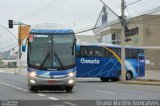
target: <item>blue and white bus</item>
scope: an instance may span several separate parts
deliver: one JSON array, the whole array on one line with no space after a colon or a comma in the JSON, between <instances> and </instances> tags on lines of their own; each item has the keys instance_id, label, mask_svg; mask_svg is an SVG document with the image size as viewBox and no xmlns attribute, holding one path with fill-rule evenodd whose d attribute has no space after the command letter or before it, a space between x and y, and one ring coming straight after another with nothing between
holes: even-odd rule
<instances>
[{"instance_id":1,"label":"blue and white bus","mask_svg":"<svg viewBox=\"0 0 160 106\"><path fill-rule=\"evenodd\" d=\"M117 79L116 80L121 78L121 46L115 45L98 43L92 44L86 43L82 43L78 48L77 46L76 59L77 77L85 77L89 78L93 77L95 78L99 78L103 81L108 81L109 79L113 80ZM144 54L144 50L140 48L128 47L127 46L125 50L126 52L125 64L126 66L126 79L129 80L133 78L142 77L145 75L145 65Z\"/></svg>"},{"instance_id":2,"label":"blue and white bus","mask_svg":"<svg viewBox=\"0 0 160 106\"><path fill-rule=\"evenodd\" d=\"M32 29L29 34L27 41L28 46L27 51L27 58L28 70L27 68L28 74L28 86L30 91L37 91L42 87L54 87L61 86L68 92L72 91L73 88L75 84L76 71L75 64L75 43L76 43L75 39L75 35L73 31L74 30L66 29L61 29L63 30L55 29ZM23 46L22 50L25 51L25 46Z\"/></svg>"}]
</instances>

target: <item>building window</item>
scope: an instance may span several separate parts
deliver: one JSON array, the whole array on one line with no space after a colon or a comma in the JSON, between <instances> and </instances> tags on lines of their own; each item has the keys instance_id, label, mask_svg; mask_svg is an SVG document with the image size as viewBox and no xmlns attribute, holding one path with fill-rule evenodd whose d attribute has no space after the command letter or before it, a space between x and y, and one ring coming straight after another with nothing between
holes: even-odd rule
<instances>
[{"instance_id":1,"label":"building window","mask_svg":"<svg viewBox=\"0 0 160 106\"><path fill-rule=\"evenodd\" d=\"M120 34L116 33L112 34L112 44L114 44L119 45L120 43Z\"/></svg>"},{"instance_id":2,"label":"building window","mask_svg":"<svg viewBox=\"0 0 160 106\"><path fill-rule=\"evenodd\" d=\"M111 44L112 43L111 34L107 34L109 35L103 35L102 38L102 43L106 43Z\"/></svg>"},{"instance_id":3,"label":"building window","mask_svg":"<svg viewBox=\"0 0 160 106\"><path fill-rule=\"evenodd\" d=\"M114 33L112 34L103 35L102 37L102 41L100 42L104 43L113 44L120 45L120 40L121 42L120 38L120 34L118 33Z\"/></svg>"}]
</instances>

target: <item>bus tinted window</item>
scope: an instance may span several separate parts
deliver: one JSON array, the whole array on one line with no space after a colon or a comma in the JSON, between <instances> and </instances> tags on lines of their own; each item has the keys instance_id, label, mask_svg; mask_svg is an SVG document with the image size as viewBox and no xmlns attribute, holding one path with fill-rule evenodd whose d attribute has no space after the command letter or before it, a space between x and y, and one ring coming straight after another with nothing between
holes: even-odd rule
<instances>
[{"instance_id":1,"label":"bus tinted window","mask_svg":"<svg viewBox=\"0 0 160 106\"><path fill-rule=\"evenodd\" d=\"M93 47L87 47L88 56L91 57L93 56L94 50L93 52Z\"/></svg>"},{"instance_id":2,"label":"bus tinted window","mask_svg":"<svg viewBox=\"0 0 160 106\"><path fill-rule=\"evenodd\" d=\"M138 57L138 52L140 52L136 49L126 49L126 58L130 58L137 59Z\"/></svg>"},{"instance_id":3,"label":"bus tinted window","mask_svg":"<svg viewBox=\"0 0 160 106\"><path fill-rule=\"evenodd\" d=\"M106 49L105 52L105 57L109 57L110 53L110 51Z\"/></svg>"},{"instance_id":4,"label":"bus tinted window","mask_svg":"<svg viewBox=\"0 0 160 106\"><path fill-rule=\"evenodd\" d=\"M85 46L87 47L81 46L81 56L88 57L92 57L93 55L93 47L89 47Z\"/></svg>"},{"instance_id":5,"label":"bus tinted window","mask_svg":"<svg viewBox=\"0 0 160 106\"><path fill-rule=\"evenodd\" d=\"M139 48L138 53L144 53L144 50L140 49Z\"/></svg>"},{"instance_id":6,"label":"bus tinted window","mask_svg":"<svg viewBox=\"0 0 160 106\"><path fill-rule=\"evenodd\" d=\"M97 57L104 57L104 49L100 47L94 47L94 56Z\"/></svg>"},{"instance_id":7,"label":"bus tinted window","mask_svg":"<svg viewBox=\"0 0 160 106\"><path fill-rule=\"evenodd\" d=\"M120 48L108 48L111 50L120 58L121 58L121 52ZM113 53L108 50L107 49L106 56L114 58L112 57L115 57Z\"/></svg>"},{"instance_id":8,"label":"bus tinted window","mask_svg":"<svg viewBox=\"0 0 160 106\"><path fill-rule=\"evenodd\" d=\"M86 47L81 46L83 47L81 47L80 55L82 56L86 56L87 54Z\"/></svg>"},{"instance_id":9,"label":"bus tinted window","mask_svg":"<svg viewBox=\"0 0 160 106\"><path fill-rule=\"evenodd\" d=\"M108 48L111 50L115 53L116 53L116 49L114 48ZM114 58L114 55L111 51L109 57Z\"/></svg>"},{"instance_id":10,"label":"bus tinted window","mask_svg":"<svg viewBox=\"0 0 160 106\"><path fill-rule=\"evenodd\" d=\"M121 49L119 48L118 47L116 52L119 58L121 58Z\"/></svg>"}]
</instances>

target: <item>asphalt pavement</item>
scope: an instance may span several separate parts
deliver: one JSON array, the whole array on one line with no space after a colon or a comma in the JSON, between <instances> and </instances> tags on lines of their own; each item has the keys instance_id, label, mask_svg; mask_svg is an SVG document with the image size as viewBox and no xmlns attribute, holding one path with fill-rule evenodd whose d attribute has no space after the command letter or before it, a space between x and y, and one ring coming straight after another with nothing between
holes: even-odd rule
<instances>
[{"instance_id":1,"label":"asphalt pavement","mask_svg":"<svg viewBox=\"0 0 160 106\"><path fill-rule=\"evenodd\" d=\"M160 70L146 70L146 72L145 77L141 77L133 80L128 80L124 82L125 81L118 81L119 83L126 84L132 84L147 85L160 86ZM27 72L27 69L25 68L0 68L0 72L15 74L22 75L26 76ZM97 80L96 78L89 78L91 79L87 79L88 81ZM80 78L80 80L83 80L83 78ZM85 78L84 79L85 81Z\"/></svg>"},{"instance_id":2,"label":"asphalt pavement","mask_svg":"<svg viewBox=\"0 0 160 106\"><path fill-rule=\"evenodd\" d=\"M116 82L101 82L100 79L95 78L89 79L85 78L81 79L77 79L77 81L76 85L71 93L67 93L63 91L49 90L45 90L34 93L29 91L27 85L27 79L26 75L23 75L11 73L6 73L1 71L0 74L0 100L14 100L14 102L21 102L18 104L23 104L23 106L31 106L35 106L34 103L40 106L43 106L43 103L48 104L48 106L76 106L96 106L97 100L160 100L160 86L146 85L127 84L123 84ZM59 100L58 101L58 102L55 101ZM41 105L38 104L41 103Z\"/></svg>"},{"instance_id":3,"label":"asphalt pavement","mask_svg":"<svg viewBox=\"0 0 160 106\"><path fill-rule=\"evenodd\" d=\"M139 85L123 84L115 82L102 82L98 79L91 79L88 81L89 79L77 79L77 82L75 88L74 88L72 93L66 93L63 91L41 91L37 93L33 93L29 91L28 90L27 84L27 80L26 76L16 74L0 73L0 99L4 99L27 100L52 100L50 99L57 100L95 100L118 99L128 99L126 100L135 99L160 99L160 86L143 85Z\"/></svg>"}]
</instances>

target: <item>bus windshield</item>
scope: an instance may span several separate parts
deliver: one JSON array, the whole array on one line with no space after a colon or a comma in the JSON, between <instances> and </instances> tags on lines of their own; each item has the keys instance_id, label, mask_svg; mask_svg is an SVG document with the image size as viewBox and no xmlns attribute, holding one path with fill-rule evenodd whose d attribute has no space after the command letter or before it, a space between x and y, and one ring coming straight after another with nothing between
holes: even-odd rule
<instances>
[{"instance_id":1,"label":"bus windshield","mask_svg":"<svg viewBox=\"0 0 160 106\"><path fill-rule=\"evenodd\" d=\"M75 63L75 56L71 53L73 52L74 40L74 36L72 35L45 35L31 34L29 37L28 55L28 65L31 67L42 69L49 69L47 68L53 69L57 69L63 70L61 69L66 69L66 67L70 67L68 68L74 67Z\"/></svg>"}]
</instances>

